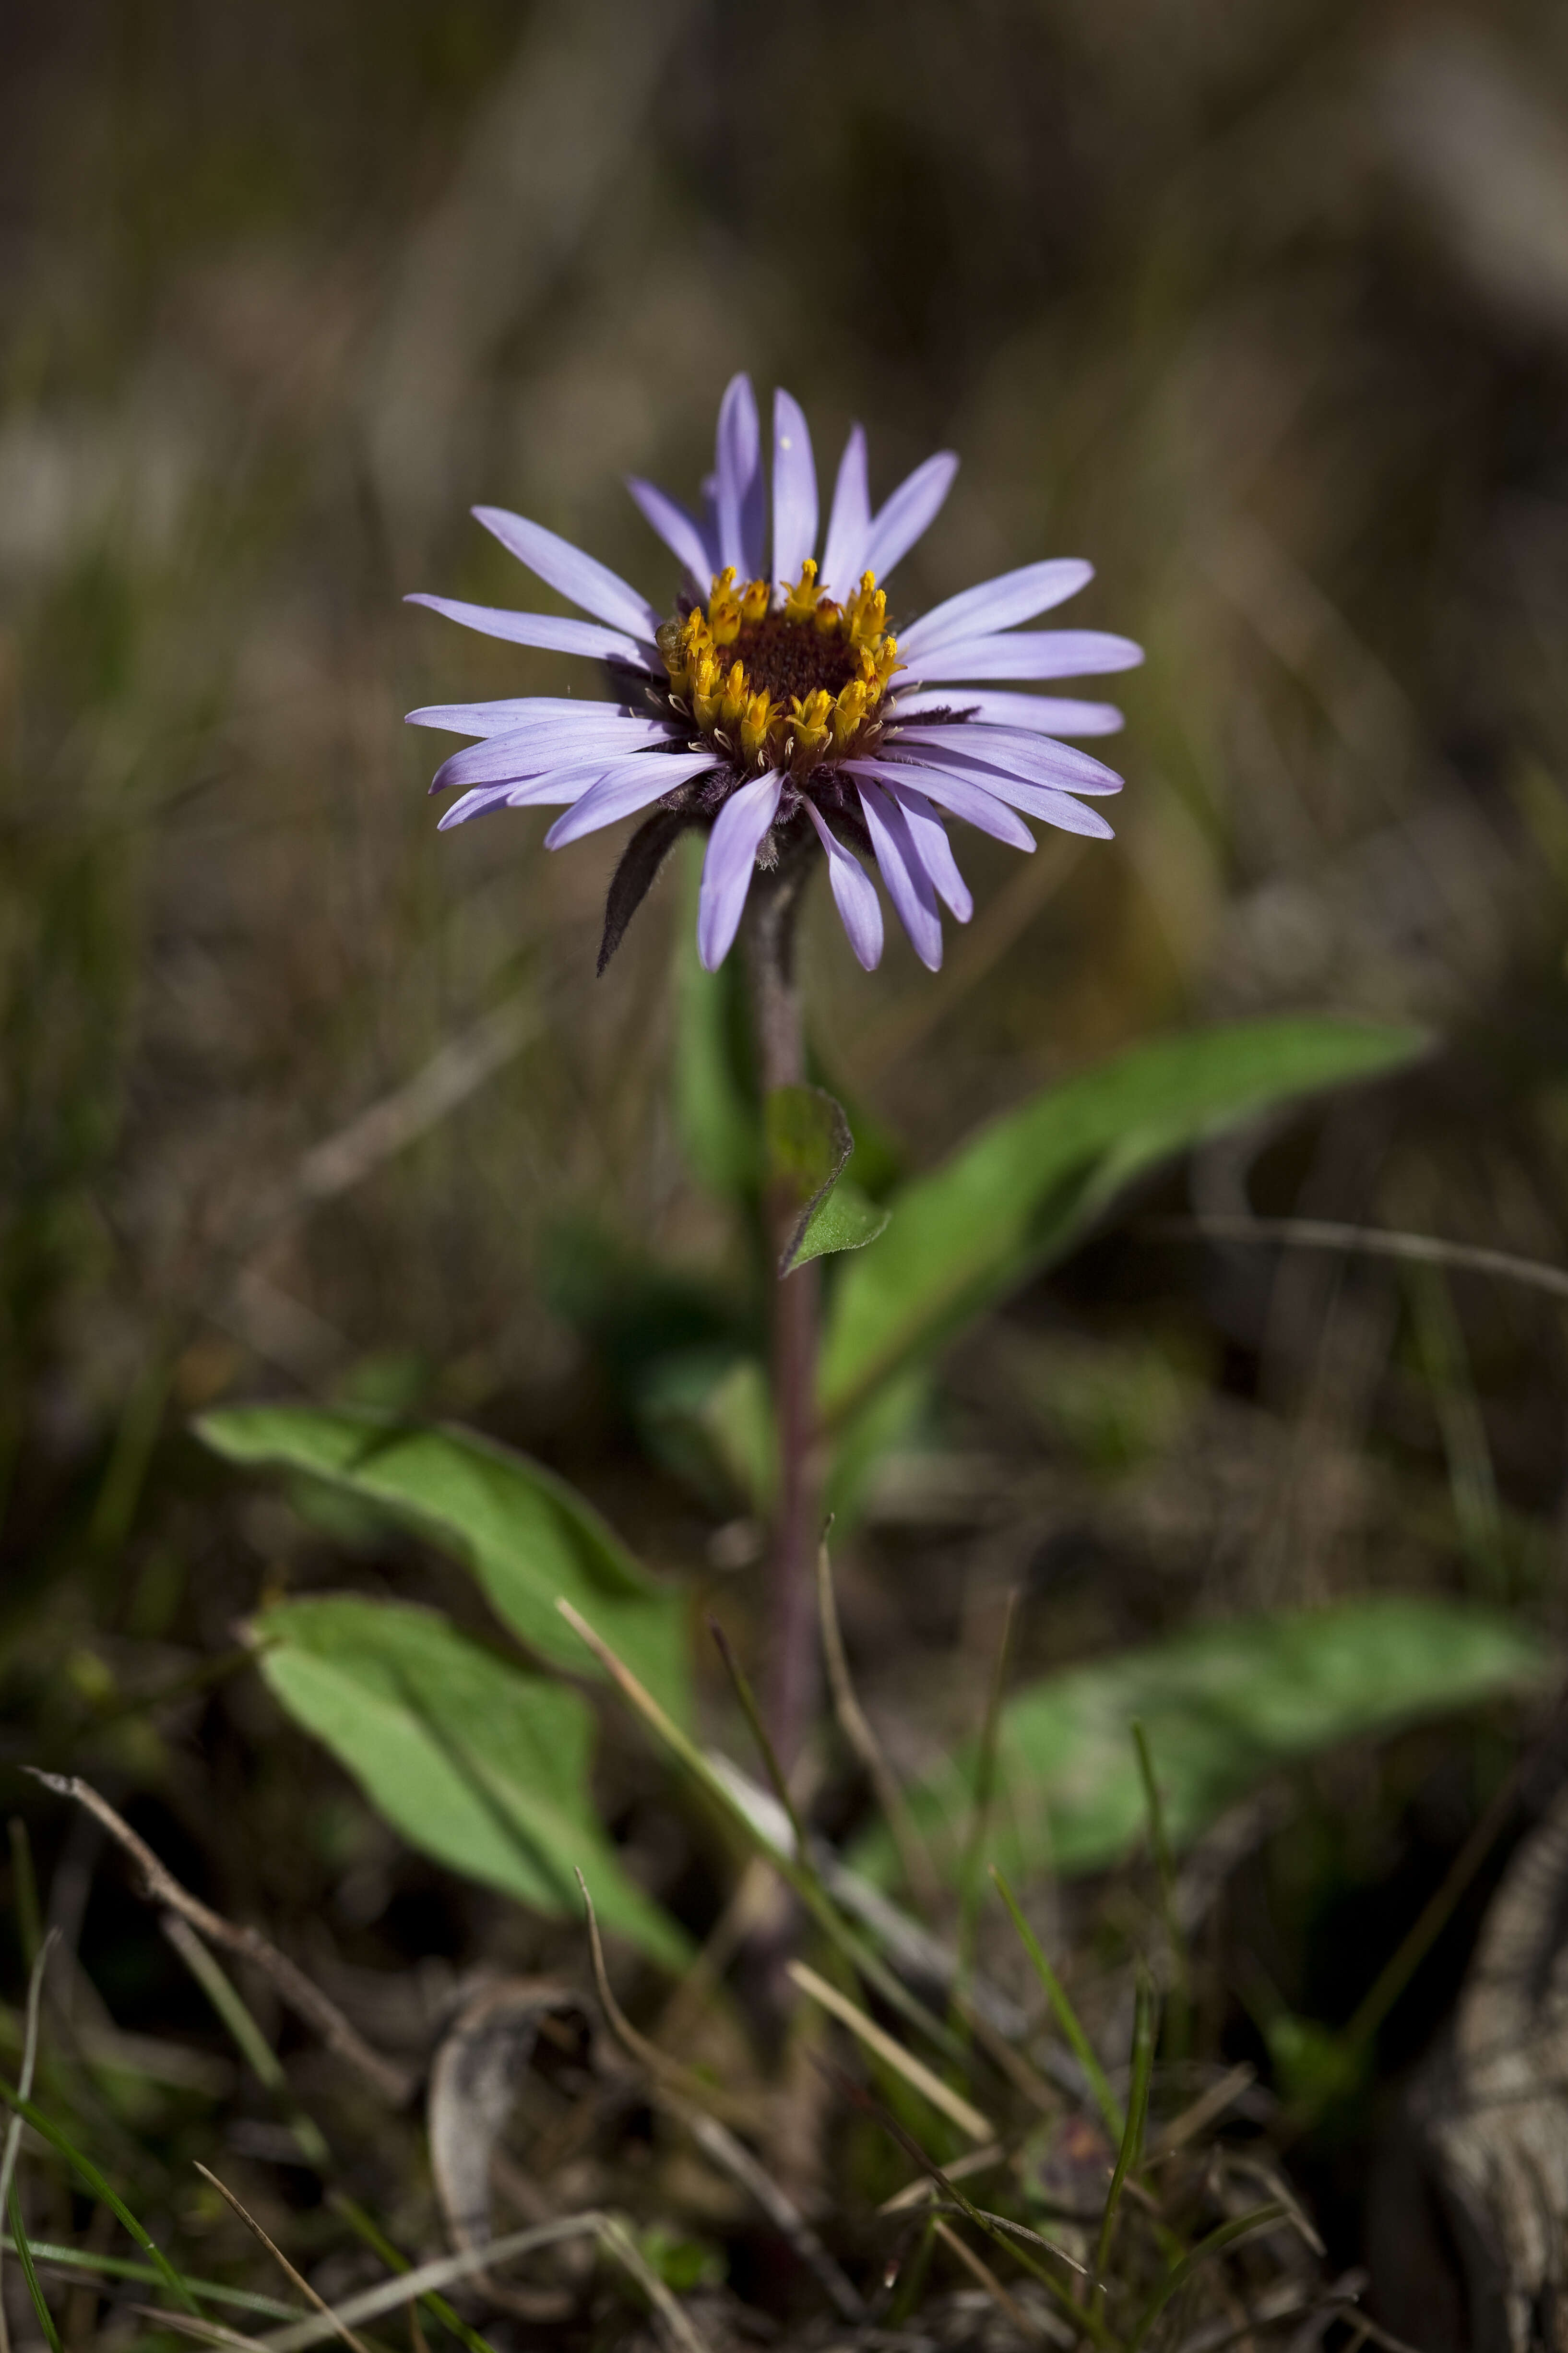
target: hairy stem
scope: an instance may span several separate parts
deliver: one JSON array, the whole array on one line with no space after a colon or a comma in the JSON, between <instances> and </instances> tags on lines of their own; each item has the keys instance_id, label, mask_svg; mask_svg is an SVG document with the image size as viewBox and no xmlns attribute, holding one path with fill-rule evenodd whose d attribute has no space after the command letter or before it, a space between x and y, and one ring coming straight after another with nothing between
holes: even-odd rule
<instances>
[{"instance_id":1,"label":"hairy stem","mask_svg":"<svg viewBox=\"0 0 1568 2353\"><path fill-rule=\"evenodd\" d=\"M792 1767L815 1710L818 1672L815 1618L815 1556L820 1531L822 1468L816 1409L820 1268L814 1262L781 1278L776 1271L799 1208L790 1193L770 1186L764 1194L763 1211L771 1269L773 1390L778 1449L778 1480L770 1551L766 1695L769 1728L781 1765ZM795 870L756 878L748 906L747 938L761 1083L764 1098L775 1089L805 1082L804 1035L793 954L795 921L804 873Z\"/></svg>"}]
</instances>

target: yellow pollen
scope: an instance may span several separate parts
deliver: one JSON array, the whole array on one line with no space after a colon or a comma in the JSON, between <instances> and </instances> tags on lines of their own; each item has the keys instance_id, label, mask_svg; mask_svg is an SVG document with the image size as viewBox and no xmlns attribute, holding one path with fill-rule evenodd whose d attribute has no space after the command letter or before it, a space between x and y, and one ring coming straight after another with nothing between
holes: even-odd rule
<instances>
[{"instance_id":1,"label":"yellow pollen","mask_svg":"<svg viewBox=\"0 0 1568 2353\"><path fill-rule=\"evenodd\" d=\"M816 563L807 558L795 582L740 581L732 565L714 575L707 604L661 626L657 638L672 691L721 754L744 766L787 768L803 777L822 762L843 756L859 744L875 744L879 704L898 665L896 641L886 630L886 597L868 571L841 604L819 587Z\"/></svg>"}]
</instances>

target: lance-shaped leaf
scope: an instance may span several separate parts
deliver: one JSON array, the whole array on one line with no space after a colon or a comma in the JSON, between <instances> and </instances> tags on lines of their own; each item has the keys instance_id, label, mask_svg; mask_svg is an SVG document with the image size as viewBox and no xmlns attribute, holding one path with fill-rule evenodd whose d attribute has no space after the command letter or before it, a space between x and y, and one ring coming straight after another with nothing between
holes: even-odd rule
<instances>
[{"instance_id":1,"label":"lance-shaped leaf","mask_svg":"<svg viewBox=\"0 0 1568 2353\"><path fill-rule=\"evenodd\" d=\"M681 834L698 820L687 811L658 808L637 828L622 854L608 888L605 921L596 969L601 977L637 910Z\"/></svg>"},{"instance_id":2,"label":"lance-shaped leaf","mask_svg":"<svg viewBox=\"0 0 1568 2353\"><path fill-rule=\"evenodd\" d=\"M778 1264L781 1277L806 1261L831 1252L861 1249L886 1229L889 1215L842 1178L855 1147L844 1108L822 1088L803 1085L777 1088L768 1095L763 1112L769 1183L789 1200L796 1216Z\"/></svg>"},{"instance_id":3,"label":"lance-shaped leaf","mask_svg":"<svg viewBox=\"0 0 1568 2353\"><path fill-rule=\"evenodd\" d=\"M1559 1670L1536 1630L1500 1613L1422 1597L1377 1596L1316 1609L1270 1613L1196 1628L1170 1640L1042 1679L1016 1694L1001 1717L987 1856L1009 1876L1047 1870L1067 1874L1101 1870L1123 1860L1147 1838L1149 1813L1131 1729L1144 1726L1168 1837L1182 1848L1269 1774L1353 1737L1387 1733L1424 1717L1540 1687ZM955 1873L973 1823L975 1756L972 1746L909 1793L911 1809L936 1857ZM873 1876L891 1877L896 1862L889 1837L879 1828L849 1859Z\"/></svg>"},{"instance_id":4,"label":"lance-shaped leaf","mask_svg":"<svg viewBox=\"0 0 1568 2353\"><path fill-rule=\"evenodd\" d=\"M892 1229L876 1251L851 1263L837 1287L826 1337L819 1393L825 1421L840 1425L884 1382L926 1355L1078 1240L1124 1185L1158 1162L1216 1132L1316 1090L1394 1071L1426 1050L1421 1032L1340 1020L1289 1018L1224 1027L1144 1046L1050 1088L984 1128L940 1168L901 1187L892 1198Z\"/></svg>"},{"instance_id":5,"label":"lance-shaped leaf","mask_svg":"<svg viewBox=\"0 0 1568 2353\"><path fill-rule=\"evenodd\" d=\"M590 1781L593 1716L582 1696L561 1683L501 1659L459 1633L436 1611L342 1594L274 1605L251 1622L264 1678L289 1714L329 1747L393 1827L423 1852L552 1916L576 1917L581 1910L574 1873L581 1868L605 1919L663 1963L679 1968L690 1955L679 1927L627 1876L594 1811Z\"/></svg>"},{"instance_id":6,"label":"lance-shaped leaf","mask_svg":"<svg viewBox=\"0 0 1568 2353\"><path fill-rule=\"evenodd\" d=\"M575 1674L584 1672L584 1653L554 1610L558 1595L595 1616L617 1651L682 1722L689 1717L685 1609L681 1593L651 1578L588 1503L564 1482L528 1458L459 1427L409 1425L352 1409L289 1405L224 1409L200 1419L197 1435L232 1462L305 1475L371 1505L457 1558L476 1576L500 1617L539 1658Z\"/></svg>"}]
</instances>

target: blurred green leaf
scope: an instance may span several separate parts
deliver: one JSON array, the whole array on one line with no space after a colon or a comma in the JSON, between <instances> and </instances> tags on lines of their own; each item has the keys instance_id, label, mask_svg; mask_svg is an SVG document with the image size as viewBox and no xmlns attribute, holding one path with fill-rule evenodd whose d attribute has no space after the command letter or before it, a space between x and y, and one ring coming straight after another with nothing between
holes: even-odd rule
<instances>
[{"instance_id":1,"label":"blurred green leaf","mask_svg":"<svg viewBox=\"0 0 1568 2353\"><path fill-rule=\"evenodd\" d=\"M1299 1095L1396 1069L1419 1054L1427 1043L1420 1032L1332 1019L1289 1018L1215 1029L1144 1046L1051 1088L985 1128L942 1167L894 1193L892 1230L876 1251L847 1265L835 1292L822 1363L820 1396L826 1419L839 1423L886 1380L942 1343L1076 1241L1123 1186L1157 1162L1212 1134Z\"/></svg>"},{"instance_id":2,"label":"blurred green leaf","mask_svg":"<svg viewBox=\"0 0 1568 2353\"><path fill-rule=\"evenodd\" d=\"M376 1508L457 1558L476 1576L500 1618L541 1659L576 1674L593 1666L554 1609L558 1595L570 1599L679 1721L689 1719L685 1604L679 1591L654 1581L582 1496L541 1465L476 1433L449 1426L410 1426L348 1408L265 1406L220 1409L197 1421L198 1436L236 1464L301 1472Z\"/></svg>"},{"instance_id":3,"label":"blurred green leaf","mask_svg":"<svg viewBox=\"0 0 1568 2353\"><path fill-rule=\"evenodd\" d=\"M605 1924L616 1927L652 1957L677 1968L689 1956L679 1928L626 1874L593 1810L590 1784L592 1715L579 1694L488 1652L432 1611L345 1594L275 1605L253 1620L263 1677L289 1713L331 1750L374 1805L409 1842L435 1859L555 1917L576 1917L581 1908L573 1870L583 1869Z\"/></svg>"},{"instance_id":4,"label":"blurred green leaf","mask_svg":"<svg viewBox=\"0 0 1568 2353\"><path fill-rule=\"evenodd\" d=\"M1226 1621L1047 1678L1019 1692L1004 1711L989 1860L1009 1876L1043 1869L1068 1874L1107 1868L1137 1849L1147 1834L1148 1814L1131 1727L1143 1723L1173 1847L1184 1847L1269 1773L1347 1740L1540 1684L1555 1668L1537 1630L1497 1613L1447 1601L1388 1596ZM910 1794L917 1820L946 1868L956 1869L972 1814L974 1755L963 1751ZM878 1830L852 1860L883 1877L895 1866L889 1841Z\"/></svg>"},{"instance_id":5,"label":"blurred green leaf","mask_svg":"<svg viewBox=\"0 0 1568 2353\"><path fill-rule=\"evenodd\" d=\"M756 1357L712 1348L673 1353L649 1367L638 1391L637 1424L650 1454L716 1508L731 1514L740 1507L762 1515L769 1508L774 1487L776 1441L766 1375Z\"/></svg>"},{"instance_id":6,"label":"blurred green leaf","mask_svg":"<svg viewBox=\"0 0 1568 2353\"><path fill-rule=\"evenodd\" d=\"M686 883L685 904L677 936L674 1088L677 1129L687 1161L699 1179L721 1198L747 1199L759 1189L762 1159L756 1096L750 1071L749 1017L742 958L731 955L715 974L703 969L696 947L696 913L704 842L693 838L682 845Z\"/></svg>"}]
</instances>

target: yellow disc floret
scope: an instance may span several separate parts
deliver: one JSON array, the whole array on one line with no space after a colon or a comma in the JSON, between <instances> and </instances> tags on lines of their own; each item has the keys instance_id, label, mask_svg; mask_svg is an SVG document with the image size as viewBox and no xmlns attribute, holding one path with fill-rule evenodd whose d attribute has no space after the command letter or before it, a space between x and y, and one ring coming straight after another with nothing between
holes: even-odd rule
<instances>
[{"instance_id":1,"label":"yellow disc floret","mask_svg":"<svg viewBox=\"0 0 1568 2353\"><path fill-rule=\"evenodd\" d=\"M886 630L886 596L868 570L842 605L818 587L816 563L807 558L797 581L779 583L776 591L761 578L740 584L732 565L714 575L707 604L661 626L657 638L668 678L671 700L727 759L757 769L787 768L797 776L876 741L881 699L898 665L896 640Z\"/></svg>"}]
</instances>

